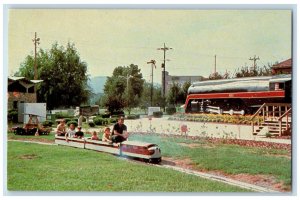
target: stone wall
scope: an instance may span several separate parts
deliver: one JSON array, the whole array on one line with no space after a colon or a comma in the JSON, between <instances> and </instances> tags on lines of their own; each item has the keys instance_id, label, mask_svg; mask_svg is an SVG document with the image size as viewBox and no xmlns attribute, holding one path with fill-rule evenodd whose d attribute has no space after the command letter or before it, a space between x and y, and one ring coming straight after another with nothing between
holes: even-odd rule
<instances>
[{"instance_id":1,"label":"stone wall","mask_svg":"<svg viewBox=\"0 0 300 200\"><path fill-rule=\"evenodd\" d=\"M36 93L27 93L13 92L9 92L7 93L8 95L8 110L13 109L14 107L14 103L12 102L17 101L18 103L19 106L19 103L35 103L37 102Z\"/></svg>"}]
</instances>

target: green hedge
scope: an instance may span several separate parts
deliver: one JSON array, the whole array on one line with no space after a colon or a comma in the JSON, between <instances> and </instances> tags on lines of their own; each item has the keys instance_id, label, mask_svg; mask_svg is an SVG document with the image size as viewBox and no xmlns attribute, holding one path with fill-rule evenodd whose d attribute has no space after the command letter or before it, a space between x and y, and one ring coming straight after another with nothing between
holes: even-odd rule
<instances>
[{"instance_id":1,"label":"green hedge","mask_svg":"<svg viewBox=\"0 0 300 200\"><path fill-rule=\"evenodd\" d=\"M166 109L166 113L169 115L174 115L172 114L176 113L176 108L174 107L167 107Z\"/></svg>"},{"instance_id":2,"label":"green hedge","mask_svg":"<svg viewBox=\"0 0 300 200\"><path fill-rule=\"evenodd\" d=\"M16 110L9 110L8 113L7 117L8 121L16 123L18 122L18 111Z\"/></svg>"},{"instance_id":3,"label":"green hedge","mask_svg":"<svg viewBox=\"0 0 300 200\"><path fill-rule=\"evenodd\" d=\"M57 119L59 119L66 118L64 119L68 118L72 118L75 116L69 115L67 114L69 113L59 112L57 113L55 113L56 120Z\"/></svg>"},{"instance_id":4,"label":"green hedge","mask_svg":"<svg viewBox=\"0 0 300 200\"><path fill-rule=\"evenodd\" d=\"M70 124L74 124L76 128L78 125L77 121L68 121L67 124L67 126L70 126Z\"/></svg>"},{"instance_id":5,"label":"green hedge","mask_svg":"<svg viewBox=\"0 0 300 200\"><path fill-rule=\"evenodd\" d=\"M163 112L161 111L155 111L157 112L153 112L153 117L157 118L161 118L163 116Z\"/></svg>"},{"instance_id":6,"label":"green hedge","mask_svg":"<svg viewBox=\"0 0 300 200\"><path fill-rule=\"evenodd\" d=\"M95 127L95 123L94 122L90 122L88 123L90 127Z\"/></svg>"},{"instance_id":7,"label":"green hedge","mask_svg":"<svg viewBox=\"0 0 300 200\"><path fill-rule=\"evenodd\" d=\"M53 124L53 122L48 120L45 121L41 124L46 127L51 127Z\"/></svg>"}]
</instances>

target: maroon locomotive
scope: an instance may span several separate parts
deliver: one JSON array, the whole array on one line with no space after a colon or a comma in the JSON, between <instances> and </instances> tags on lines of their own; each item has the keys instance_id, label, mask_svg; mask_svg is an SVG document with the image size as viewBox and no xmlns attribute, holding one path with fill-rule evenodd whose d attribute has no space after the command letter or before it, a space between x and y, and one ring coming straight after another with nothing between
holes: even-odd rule
<instances>
[{"instance_id":1,"label":"maroon locomotive","mask_svg":"<svg viewBox=\"0 0 300 200\"><path fill-rule=\"evenodd\" d=\"M193 83L189 88L185 104L185 113L197 113L201 112L210 113L217 113L221 114L225 113L232 114L236 113L239 114L252 114L264 103L291 103L291 93L292 83L290 74L284 74L275 76L255 77L228 79L216 80L197 82Z\"/></svg>"}]
</instances>

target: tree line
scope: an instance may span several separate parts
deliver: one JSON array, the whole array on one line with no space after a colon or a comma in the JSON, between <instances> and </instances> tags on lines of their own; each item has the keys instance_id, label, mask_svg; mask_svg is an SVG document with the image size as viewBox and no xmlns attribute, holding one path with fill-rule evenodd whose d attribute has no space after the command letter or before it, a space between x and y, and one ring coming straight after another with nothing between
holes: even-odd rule
<instances>
[{"instance_id":1,"label":"tree line","mask_svg":"<svg viewBox=\"0 0 300 200\"><path fill-rule=\"evenodd\" d=\"M87 73L87 63L80 59L80 55L76 48L74 43L68 42L65 47L56 43L53 44L50 50L39 49L36 59L37 63L39 79L44 81L37 86L37 98L38 102L47 102L47 109L75 107L81 105L87 105L92 93L87 83L89 76ZM151 84L145 81L138 65L131 64L127 66L119 66L114 69L112 76L107 78L104 88L104 94L97 102L101 107L105 107L111 112L120 111L125 109L130 113L133 108L138 107L146 110L150 105ZM161 107L170 106L174 107L180 104L184 104L187 95L188 89L191 84L190 82L186 82L181 85L174 81L165 98L161 95L161 86L154 86L153 91L153 106ZM253 70L246 67L236 70L233 76L227 73L223 74L216 73L209 76L210 80L216 79L233 78L255 76L263 76L271 74L271 64L267 66L259 67ZM23 76L29 79L34 79L34 56L29 54L21 64L18 72L15 73L15 76Z\"/></svg>"}]
</instances>

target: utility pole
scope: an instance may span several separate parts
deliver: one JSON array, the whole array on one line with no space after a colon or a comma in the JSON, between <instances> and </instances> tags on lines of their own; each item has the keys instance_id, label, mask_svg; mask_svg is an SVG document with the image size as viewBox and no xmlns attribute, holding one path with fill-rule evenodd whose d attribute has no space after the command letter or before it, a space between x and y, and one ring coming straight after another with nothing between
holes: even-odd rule
<instances>
[{"instance_id":1,"label":"utility pole","mask_svg":"<svg viewBox=\"0 0 300 200\"><path fill-rule=\"evenodd\" d=\"M216 78L216 56L215 54L215 60L214 71L214 75Z\"/></svg>"},{"instance_id":2,"label":"utility pole","mask_svg":"<svg viewBox=\"0 0 300 200\"><path fill-rule=\"evenodd\" d=\"M150 99L151 97L151 106L153 106L153 67L157 68L156 67L156 64L155 66L156 61L154 60L150 60L152 61L147 62L147 64L151 64L151 80L152 78L151 87L151 92L150 97L151 95Z\"/></svg>"},{"instance_id":3,"label":"utility pole","mask_svg":"<svg viewBox=\"0 0 300 200\"><path fill-rule=\"evenodd\" d=\"M40 42L40 38L37 38L37 34L35 31L35 35L34 39L32 39L33 42L35 47L34 62L34 80L37 80L38 79L37 66L36 56L37 52L37 45L41 44L40 43L39 40Z\"/></svg>"},{"instance_id":4,"label":"utility pole","mask_svg":"<svg viewBox=\"0 0 300 200\"><path fill-rule=\"evenodd\" d=\"M260 60L260 59L258 56L257 58L255 54L253 58L250 57L249 60L253 60L254 64L253 62L253 71L255 71L256 67L256 60Z\"/></svg>"},{"instance_id":5,"label":"utility pole","mask_svg":"<svg viewBox=\"0 0 300 200\"><path fill-rule=\"evenodd\" d=\"M164 58L163 62L164 61L162 65L163 71L163 96L165 99L165 73L166 63L165 65L166 61L166 52L167 50L171 50L173 48L169 47L166 47L165 43L164 42L164 47L160 48L157 48L157 50L163 50L164 52Z\"/></svg>"}]
</instances>

